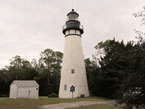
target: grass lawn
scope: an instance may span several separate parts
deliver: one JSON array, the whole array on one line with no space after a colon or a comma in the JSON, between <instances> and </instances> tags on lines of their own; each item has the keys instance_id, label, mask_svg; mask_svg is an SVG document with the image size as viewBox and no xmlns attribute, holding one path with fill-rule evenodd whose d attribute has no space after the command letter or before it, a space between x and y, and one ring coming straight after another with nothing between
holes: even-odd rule
<instances>
[{"instance_id":1,"label":"grass lawn","mask_svg":"<svg viewBox=\"0 0 145 109\"><path fill-rule=\"evenodd\" d=\"M53 104L68 102L86 101L104 101L101 99L88 98L78 99L67 99L51 98L47 98L31 99L12 99L6 98L4 99L0 99L0 109L39 109L38 106ZM113 107L105 105L100 104L98 105L94 105L88 106L77 108L70 108L73 109L118 109L115 107Z\"/></svg>"}]
</instances>

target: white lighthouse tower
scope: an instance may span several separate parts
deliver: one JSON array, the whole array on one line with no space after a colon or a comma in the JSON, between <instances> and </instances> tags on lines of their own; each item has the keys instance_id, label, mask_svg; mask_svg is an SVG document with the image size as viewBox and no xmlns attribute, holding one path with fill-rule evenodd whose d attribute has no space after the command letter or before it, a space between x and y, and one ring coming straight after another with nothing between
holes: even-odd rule
<instances>
[{"instance_id":1,"label":"white lighthouse tower","mask_svg":"<svg viewBox=\"0 0 145 109\"><path fill-rule=\"evenodd\" d=\"M65 43L63 61L61 73L61 78L59 92L59 97L62 98L74 98L82 96L88 97L89 96L88 85L87 81L85 65L84 61L84 57L82 49L81 38L81 34L83 34L83 28L80 24L79 19L78 21L79 14L74 11L74 9L73 8L71 12L67 14L68 19L65 24L63 28L63 33L65 36Z\"/></svg>"}]
</instances>

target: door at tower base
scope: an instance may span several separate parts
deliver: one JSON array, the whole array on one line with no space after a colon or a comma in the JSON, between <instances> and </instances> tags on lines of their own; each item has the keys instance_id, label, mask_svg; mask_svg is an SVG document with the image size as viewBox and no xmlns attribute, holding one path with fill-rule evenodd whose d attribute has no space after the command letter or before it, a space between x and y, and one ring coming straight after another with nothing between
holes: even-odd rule
<instances>
[{"instance_id":1,"label":"door at tower base","mask_svg":"<svg viewBox=\"0 0 145 109\"><path fill-rule=\"evenodd\" d=\"M65 42L63 60L61 72L61 76L59 92L59 97L62 98L75 98L83 96L85 97L89 97L88 85L87 81L85 65L84 61L84 57L82 48L81 39L81 34L83 34L83 29L81 25L80 26L80 22L78 19L79 14L74 11L74 9L73 8L71 12L67 14L68 18L63 29L63 32L65 36Z\"/></svg>"}]
</instances>

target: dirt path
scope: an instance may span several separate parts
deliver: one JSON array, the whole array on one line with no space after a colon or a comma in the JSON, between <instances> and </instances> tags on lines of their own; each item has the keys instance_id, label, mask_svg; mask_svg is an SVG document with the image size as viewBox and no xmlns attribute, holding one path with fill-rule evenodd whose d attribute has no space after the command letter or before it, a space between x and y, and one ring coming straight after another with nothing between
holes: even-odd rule
<instances>
[{"instance_id":1,"label":"dirt path","mask_svg":"<svg viewBox=\"0 0 145 109\"><path fill-rule=\"evenodd\" d=\"M89 101L81 101L79 102L65 103L54 104L50 105L46 105L39 107L42 109L62 109L75 107L86 106L96 104L110 104L110 102L103 102Z\"/></svg>"}]
</instances>

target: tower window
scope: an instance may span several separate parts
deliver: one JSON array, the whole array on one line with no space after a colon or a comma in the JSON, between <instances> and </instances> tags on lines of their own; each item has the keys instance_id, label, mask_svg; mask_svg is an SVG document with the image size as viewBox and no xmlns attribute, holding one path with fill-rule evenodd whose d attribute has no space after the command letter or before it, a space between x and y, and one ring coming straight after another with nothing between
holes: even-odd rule
<instances>
[{"instance_id":1,"label":"tower window","mask_svg":"<svg viewBox=\"0 0 145 109\"><path fill-rule=\"evenodd\" d=\"M71 73L75 73L75 70L73 69L72 68Z\"/></svg>"},{"instance_id":2,"label":"tower window","mask_svg":"<svg viewBox=\"0 0 145 109\"><path fill-rule=\"evenodd\" d=\"M64 90L67 90L67 85L65 83L64 87Z\"/></svg>"}]
</instances>

